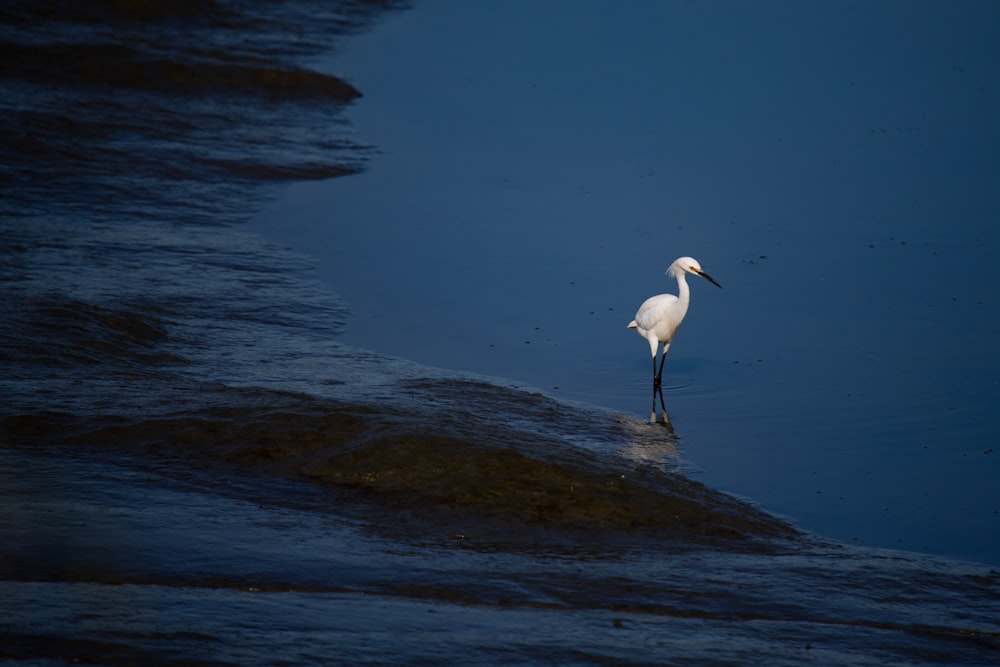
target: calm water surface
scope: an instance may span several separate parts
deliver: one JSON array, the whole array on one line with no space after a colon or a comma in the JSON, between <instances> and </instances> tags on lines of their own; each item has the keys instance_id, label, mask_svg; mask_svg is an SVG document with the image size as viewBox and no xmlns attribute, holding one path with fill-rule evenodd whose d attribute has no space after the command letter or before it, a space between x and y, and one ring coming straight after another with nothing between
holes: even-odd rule
<instances>
[{"instance_id":1,"label":"calm water surface","mask_svg":"<svg viewBox=\"0 0 1000 667\"><path fill-rule=\"evenodd\" d=\"M0 413L0 658L18 664L373 664L540 663L789 664L993 664L1000 648L995 496L995 361L986 346L996 332L995 280L986 269L995 168L991 5L885 12L730 5L467 3L299 3L9 4L1 13L4 56L0 242L2 402ZM661 273L677 254L694 254L727 289L695 284L694 305L668 364L668 402L677 433L644 422L648 385L645 344L624 328L639 301L669 284Z\"/></svg>"},{"instance_id":2,"label":"calm water surface","mask_svg":"<svg viewBox=\"0 0 1000 667\"><path fill-rule=\"evenodd\" d=\"M352 311L342 341L439 366L517 379L556 397L580 400L643 417L649 413L647 345L624 327L645 297L677 287L662 274L674 257L693 254L726 289L695 281L690 312L666 365L667 405L687 457L711 484L753 499L809 528L843 540L1000 562L1000 419L998 279L990 258L998 243L996 189L1000 182L996 9L991 4L891 3L829 6L638 3L625 13L601 5L511 3L464 7L429 1L391 19L331 61L364 83L369 94L350 112L362 133L379 145L381 155L360 177L294 188L255 220L264 231L317 257L320 276L349 301Z\"/></svg>"}]
</instances>

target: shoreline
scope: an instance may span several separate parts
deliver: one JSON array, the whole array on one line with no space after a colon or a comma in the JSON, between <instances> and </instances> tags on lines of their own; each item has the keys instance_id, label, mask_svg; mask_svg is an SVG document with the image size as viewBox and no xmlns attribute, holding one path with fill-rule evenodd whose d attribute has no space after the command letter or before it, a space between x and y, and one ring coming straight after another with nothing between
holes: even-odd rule
<instances>
[{"instance_id":1,"label":"shoreline","mask_svg":"<svg viewBox=\"0 0 1000 667\"><path fill-rule=\"evenodd\" d=\"M251 103L239 95L191 96L182 88L156 105L126 104L136 91L116 87L108 116L104 88L62 89L56 124L47 105L23 105L22 127L49 127L48 139L93 157L106 145L151 168L177 166L156 150L192 157L191 168L138 174L117 159L101 161L101 183L123 194L109 211L76 179L35 182L32 194L77 208L21 217L5 253L11 318L0 319L10 398L0 416L0 594L13 611L0 628L0 660L98 664L345 664L734 662L792 667L809 660L845 665L879 662L982 664L1000 650L1000 574L994 565L833 541L802 521L811 512L830 523L860 507L880 539L910 528L922 540L936 523L871 512L895 506L863 494L892 492L931 469L940 488L921 487L925 507L956 491L980 503L973 477L947 482L971 466L991 484L988 454L938 466L939 444L931 440L895 479L856 479L844 472L879 472L911 450L898 446L939 413L899 412L913 391L890 405L879 404L887 360L872 364L865 397L840 397L856 369L847 357L826 385L797 386L817 368L807 351L777 341L788 363L760 349L732 365L726 354L764 339L742 296L772 294L762 310L805 333L817 314L802 306L784 313L781 298L816 285L808 272L782 293L762 289L787 255L740 265L727 260L733 239L712 238L713 256L696 253L728 291L713 295L700 291L668 364L670 408L680 436L629 414L632 401L648 406L648 360L621 320L626 281L643 291L664 283L654 227L676 193L646 167L679 159L627 140L655 99L633 100L662 47L683 44L688 31L652 18L698 19L706 6L648 3L623 14L608 3L429 3L356 39L359 77L373 82L366 112L387 114L372 143L326 104ZM183 61L213 43L220 62L257 47L294 59L328 36L321 19L342 22L324 3L236 3L264 39L212 22L229 0L213 0L128 25L93 38L149 43ZM298 249L262 236L240 216L275 185L216 169L239 162L241 140L260 165L327 165L386 148L362 177L293 185L269 210L275 230L298 236ZM520 368L565 386L542 393L515 382L444 370L346 345L340 335L348 310L337 287L374 296L358 305L362 343L373 330L398 353L403 342L521 374ZM982 517L946 503L948 528L961 537ZM722 219L703 226L670 220L686 240L733 228ZM972 402L961 423L973 448L987 432ZM686 122L674 115L656 130L683 140ZM856 497L837 500L828 484L842 475ZM379 17L383 7L348 3L344 11ZM784 496L796 511L774 512L763 504ZM40 156L24 163L30 173L45 168ZM427 132L439 120L445 136Z\"/></svg>"},{"instance_id":2,"label":"shoreline","mask_svg":"<svg viewBox=\"0 0 1000 667\"><path fill-rule=\"evenodd\" d=\"M968 73L938 72L932 82L918 81L910 67L884 59L883 11L874 16L852 61L828 63L808 81L793 60L775 69L774 57L787 49L804 59L853 25L849 12L805 12L790 5L760 10L776 33L769 49L751 56L747 33L733 44L733 73L696 59L691 35L734 31L740 16L718 16L697 7L637 9L627 13L567 12L559 2L529 13L524 5L457 8L427 1L348 42L327 64L366 93L347 113L359 135L379 150L364 173L344 179L294 185L251 220L250 229L315 258L318 278L346 300L352 312L339 341L433 366L511 380L549 395L643 417L648 414L648 351L625 326L644 297L674 288L661 273L676 254L694 255L727 289L711 292L694 286L691 310L666 363L666 404L699 479L844 542L995 559L1000 552L999 519L985 471L997 469L987 444L997 429L988 402L1000 392L986 372L963 371L983 364L991 321L982 287L979 304L917 287L911 278L937 257L956 258L954 243L925 234L937 216L928 206L903 230L894 222L903 193L912 191L914 157L942 149L935 133L911 132L890 137L867 131L880 115L912 112L880 91L881 76L895 76L902 91L934 85L946 91L976 84ZM744 111L715 105L740 78L766 82L783 75L804 86L801 94L762 87ZM896 38L907 44L944 19L964 30L966 17L933 6ZM949 318L973 323L946 355L931 343ZM816 134L832 113L857 99L873 111ZM865 189L872 158L889 171L879 193ZM957 226L962 249L978 257L977 229ZM954 449L950 414L958 409L971 412ZM802 44L795 29L826 25L816 44ZM823 205L830 187L845 192L839 208ZM852 84L844 79L857 62L872 71ZM946 319L924 317L930 297L942 306ZM932 181L925 188L947 202L949 184ZM691 87L701 72L715 82L708 90ZM559 26L562 49L548 49L553 26ZM927 476L943 471L944 480L928 487ZM946 506L963 520L945 519L939 509ZM840 329L836 323L855 319L862 325ZM841 431L832 415L850 415ZM916 327L931 338L907 336ZM933 50L916 56L933 62Z\"/></svg>"}]
</instances>

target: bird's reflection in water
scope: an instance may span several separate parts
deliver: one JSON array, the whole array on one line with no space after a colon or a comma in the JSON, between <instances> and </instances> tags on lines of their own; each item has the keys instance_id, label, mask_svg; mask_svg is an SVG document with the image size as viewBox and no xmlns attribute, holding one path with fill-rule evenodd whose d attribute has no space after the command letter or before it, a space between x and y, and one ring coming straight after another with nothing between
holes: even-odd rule
<instances>
[{"instance_id":1,"label":"bird's reflection in water","mask_svg":"<svg viewBox=\"0 0 1000 667\"><path fill-rule=\"evenodd\" d=\"M663 396L662 386L659 386L654 389L655 394L654 399L651 423L658 423L665 427L670 435L674 436L675 432L668 412L666 408ZM658 395L659 399L662 417L658 422L656 419L656 410L655 397Z\"/></svg>"},{"instance_id":2,"label":"bird's reflection in water","mask_svg":"<svg viewBox=\"0 0 1000 667\"><path fill-rule=\"evenodd\" d=\"M681 464L678 447L680 438L675 432L669 416L664 405L662 413L662 420L652 423L630 419L628 425L628 439L619 453L626 459L634 463L655 468L665 472L677 470Z\"/></svg>"}]
</instances>

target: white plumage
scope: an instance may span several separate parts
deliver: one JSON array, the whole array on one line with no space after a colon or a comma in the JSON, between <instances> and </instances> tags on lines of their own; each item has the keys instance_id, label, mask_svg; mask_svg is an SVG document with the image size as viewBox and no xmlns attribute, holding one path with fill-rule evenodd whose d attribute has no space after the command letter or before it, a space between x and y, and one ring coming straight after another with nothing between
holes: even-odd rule
<instances>
[{"instance_id":1,"label":"white plumage","mask_svg":"<svg viewBox=\"0 0 1000 667\"><path fill-rule=\"evenodd\" d=\"M662 294L648 298L641 305L628 327L634 330L649 343L653 364L653 407L651 421L656 421L656 397L659 393L662 408L662 381L663 361L677 331L687 312L690 300L690 289L686 281L686 275L690 273L704 278L721 288L719 283L702 270L698 261L690 257L681 257L674 261L666 271L666 275L675 278L678 284L678 295ZM662 343L662 352L658 368L656 361L658 349Z\"/></svg>"}]
</instances>

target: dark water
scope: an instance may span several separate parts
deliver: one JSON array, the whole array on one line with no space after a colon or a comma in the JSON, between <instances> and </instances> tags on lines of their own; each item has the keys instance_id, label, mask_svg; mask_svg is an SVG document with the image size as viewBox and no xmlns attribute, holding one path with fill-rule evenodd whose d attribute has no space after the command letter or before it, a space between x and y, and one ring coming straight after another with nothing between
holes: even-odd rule
<instances>
[{"instance_id":1,"label":"dark water","mask_svg":"<svg viewBox=\"0 0 1000 667\"><path fill-rule=\"evenodd\" d=\"M518 379L550 395L596 404L641 417L649 414L647 345L625 326L645 297L677 287L662 274L674 257L693 254L726 288L721 291L700 280L692 286L692 306L665 366L667 404L687 459L709 485L746 496L816 532L858 544L912 550L992 563L1000 562L999 405L1000 276L992 268L998 233L1000 165L997 8L990 2L842 4L638 3L628 12L611 12L603 3L533 2L454 6L430 1L393 17L329 61L364 80L366 93L349 114L382 151L366 172L350 179L297 184L253 218L254 228L317 258L318 274L352 305L341 340L437 366Z\"/></svg>"},{"instance_id":2,"label":"dark water","mask_svg":"<svg viewBox=\"0 0 1000 667\"><path fill-rule=\"evenodd\" d=\"M293 181L353 174L382 160L343 118L360 91L321 63L346 38L412 11L389 3L6 3L3 16L2 241L0 524L1 657L34 664L481 663L505 662L723 664L991 664L1000 652L1000 577L991 567L910 553L862 549L827 541L699 479L678 449L684 441L609 401L569 402L469 372L439 370L345 344L350 304L316 278L316 260L254 234L243 224ZM346 217L340 230L346 248L357 240Z\"/></svg>"}]
</instances>

